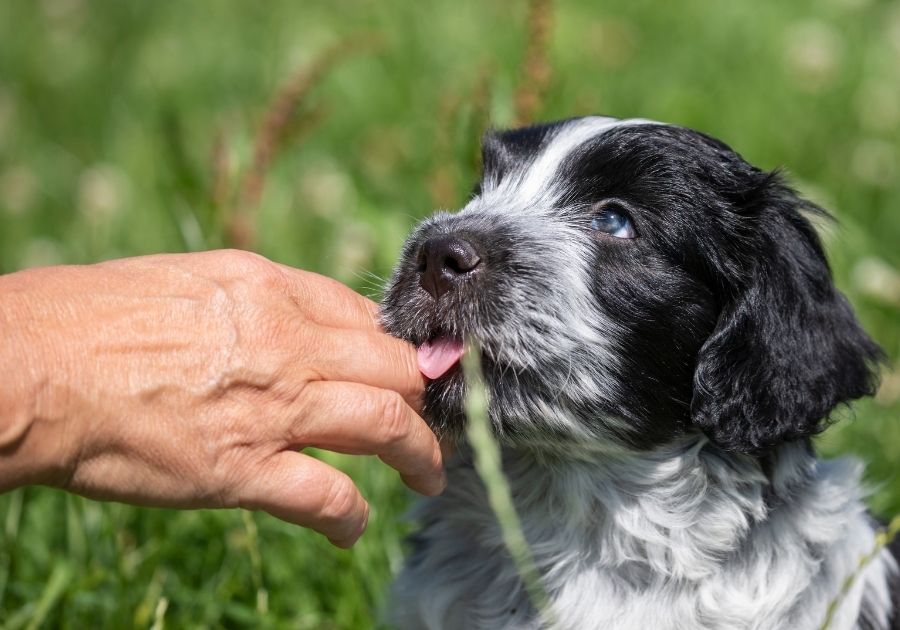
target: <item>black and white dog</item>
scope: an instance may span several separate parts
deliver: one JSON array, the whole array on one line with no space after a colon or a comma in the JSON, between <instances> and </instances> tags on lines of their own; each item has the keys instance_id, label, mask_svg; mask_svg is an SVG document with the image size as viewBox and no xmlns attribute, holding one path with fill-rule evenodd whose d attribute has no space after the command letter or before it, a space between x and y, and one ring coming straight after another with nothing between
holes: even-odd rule
<instances>
[{"instance_id":1,"label":"black and white dog","mask_svg":"<svg viewBox=\"0 0 900 630\"><path fill-rule=\"evenodd\" d=\"M484 175L471 201L458 214L437 213L411 234L381 307L386 330L418 346L420 367L429 378L424 413L437 433L453 439L463 430L463 377L457 365L465 335L480 341L492 424L504 450L504 467L523 526L560 629L816 629L862 555L873 549L876 524L866 511L857 462L818 460L809 441L842 404L873 392L880 351L860 327L846 299L835 289L820 243L806 215L825 213L797 196L778 175L755 169L723 143L695 131L648 121L589 117L487 135L483 149ZM412 538L413 552L394 587L391 609L399 627L421 629L536 628L540 625L507 552L466 445L449 464L449 486L442 496L421 502L415 513L423 528ZM885 549L863 570L835 612L830 630L900 628L900 576L895 556Z\"/></svg>"}]
</instances>

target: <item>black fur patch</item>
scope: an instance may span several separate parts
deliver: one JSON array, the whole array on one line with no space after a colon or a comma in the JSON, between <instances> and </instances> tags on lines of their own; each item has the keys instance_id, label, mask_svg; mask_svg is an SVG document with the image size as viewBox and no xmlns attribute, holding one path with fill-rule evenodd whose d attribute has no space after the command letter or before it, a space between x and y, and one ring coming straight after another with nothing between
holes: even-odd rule
<instances>
[{"instance_id":1,"label":"black fur patch","mask_svg":"<svg viewBox=\"0 0 900 630\"><path fill-rule=\"evenodd\" d=\"M875 391L874 365L882 353L859 326L848 303L834 286L820 242L803 212L826 213L798 196L776 174L755 169L724 144L695 131L664 125L634 125L613 128L580 145L561 161L549 184L559 192L533 225L511 201L509 213L502 212L503 198L491 193L501 183L508 185L571 128L564 122L486 135L483 148L484 174L474 200L460 215L441 214L423 223L409 239L382 306L386 330L417 345L439 334L476 336L484 347L483 367L491 395L491 418L501 436L517 442L563 443L574 436L572 429L547 416L574 418L593 435L608 435L633 448L648 449L685 431L700 429L725 450L761 454L785 440L805 439L821 430L834 407ZM615 361L605 360L593 386L571 385L571 372L594 373L578 353L544 351L518 360L510 354L510 339L570 343L565 331L545 325L529 313L554 310L547 301L567 278L558 257L551 260L542 253L561 245L547 241L548 220L567 227L572 254L591 269L591 302L574 315L587 322L612 322L608 349ZM482 272L435 303L418 286L415 258L424 241L433 234L458 234L472 241L485 256ZM453 434L463 427L461 376L456 368L426 387L426 415L436 430ZM590 226L598 204L611 199L628 211L638 238L618 239L592 233ZM529 353L528 342L514 351Z\"/></svg>"}]
</instances>

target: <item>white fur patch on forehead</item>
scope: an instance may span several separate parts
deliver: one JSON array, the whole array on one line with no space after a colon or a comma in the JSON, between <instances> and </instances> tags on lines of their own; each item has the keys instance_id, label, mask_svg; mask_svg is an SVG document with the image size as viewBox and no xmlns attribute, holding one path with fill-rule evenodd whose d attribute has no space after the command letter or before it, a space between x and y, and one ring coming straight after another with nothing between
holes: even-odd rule
<instances>
[{"instance_id":1,"label":"white fur patch on forehead","mask_svg":"<svg viewBox=\"0 0 900 630\"><path fill-rule=\"evenodd\" d=\"M612 129L625 126L644 125L659 125L664 123L639 118L625 119L595 116L574 120L564 126L554 135L534 161L517 177L511 177L500 186L504 192L513 194L522 202L532 202L553 193L556 186L556 175L559 167L567 157L585 143Z\"/></svg>"}]
</instances>

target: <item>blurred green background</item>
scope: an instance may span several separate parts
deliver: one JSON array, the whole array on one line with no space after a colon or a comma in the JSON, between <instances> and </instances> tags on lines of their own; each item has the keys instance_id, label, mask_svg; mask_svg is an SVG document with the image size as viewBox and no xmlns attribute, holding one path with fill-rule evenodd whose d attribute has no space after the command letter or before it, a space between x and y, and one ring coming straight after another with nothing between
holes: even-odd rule
<instances>
[{"instance_id":1,"label":"blurred green background","mask_svg":"<svg viewBox=\"0 0 900 630\"><path fill-rule=\"evenodd\" d=\"M243 244L279 261L329 274L373 296L395 260L405 234L417 218L463 201L475 177L477 138L485 124L508 126L516 119L517 91L548 82L533 116L548 119L591 113L645 117L691 126L721 138L762 168L784 166L798 187L840 219L824 233L838 283L853 301L864 324L897 363L900 351L900 3L871 0L803 0L791 2L659 2L624 0L559 2L541 18L549 31L545 66L525 60L542 52L529 26L527 3L493 0L440 2L384 0L231 2L4 0L0 5L0 272L54 263L84 263L120 256ZM240 627L373 628L389 578L402 559L403 512L411 499L393 473L369 458L337 458L338 464L358 481L374 508L369 531L352 551L337 551L317 536L261 515L237 512L174 512L95 503L35 487L0 496L0 628ZM873 508L884 516L900 513L900 374L887 370L877 399L861 403L819 441L827 455L854 452L868 462Z\"/></svg>"}]
</instances>

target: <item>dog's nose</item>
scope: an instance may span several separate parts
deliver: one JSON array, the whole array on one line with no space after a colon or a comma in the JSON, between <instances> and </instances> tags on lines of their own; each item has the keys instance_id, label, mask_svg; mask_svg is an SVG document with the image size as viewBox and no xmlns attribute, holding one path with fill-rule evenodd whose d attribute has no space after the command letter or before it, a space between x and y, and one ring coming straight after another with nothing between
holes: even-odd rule
<instances>
[{"instance_id":1,"label":"dog's nose","mask_svg":"<svg viewBox=\"0 0 900 630\"><path fill-rule=\"evenodd\" d=\"M456 235L440 235L428 239L423 243L418 256L418 269L420 286L433 296L436 300L453 287L455 283L473 273L482 261L472 243Z\"/></svg>"}]
</instances>

